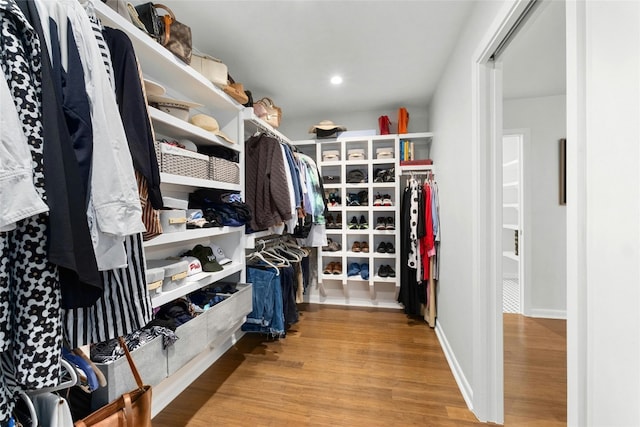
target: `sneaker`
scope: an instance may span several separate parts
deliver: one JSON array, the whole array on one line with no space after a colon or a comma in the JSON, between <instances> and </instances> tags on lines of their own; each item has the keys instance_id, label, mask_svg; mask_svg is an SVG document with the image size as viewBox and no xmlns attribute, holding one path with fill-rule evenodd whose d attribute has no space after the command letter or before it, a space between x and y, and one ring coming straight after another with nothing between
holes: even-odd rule
<instances>
[{"instance_id":1,"label":"sneaker","mask_svg":"<svg viewBox=\"0 0 640 427\"><path fill-rule=\"evenodd\" d=\"M335 221L333 215L331 214L327 214L326 218L325 216L326 224L326 228L329 229L335 229L336 227Z\"/></svg>"},{"instance_id":2,"label":"sneaker","mask_svg":"<svg viewBox=\"0 0 640 427\"><path fill-rule=\"evenodd\" d=\"M377 194L373 203L373 206L382 206L382 196L381 198L380 194Z\"/></svg>"},{"instance_id":3,"label":"sneaker","mask_svg":"<svg viewBox=\"0 0 640 427\"><path fill-rule=\"evenodd\" d=\"M342 229L342 214L340 213L338 213L337 216L335 223L336 228L338 229Z\"/></svg>"},{"instance_id":4,"label":"sneaker","mask_svg":"<svg viewBox=\"0 0 640 427\"><path fill-rule=\"evenodd\" d=\"M356 216L353 216L352 219L349 224L348 228L351 229L357 229L359 228L359 224L357 219Z\"/></svg>"},{"instance_id":5,"label":"sneaker","mask_svg":"<svg viewBox=\"0 0 640 427\"><path fill-rule=\"evenodd\" d=\"M379 269L378 270L378 276L382 278L384 278L388 277L387 265L380 265Z\"/></svg>"},{"instance_id":6,"label":"sneaker","mask_svg":"<svg viewBox=\"0 0 640 427\"><path fill-rule=\"evenodd\" d=\"M364 190L362 191L361 191L357 194L359 203L361 206L365 206L368 205L368 191Z\"/></svg>"},{"instance_id":7,"label":"sneaker","mask_svg":"<svg viewBox=\"0 0 640 427\"><path fill-rule=\"evenodd\" d=\"M358 194L354 193L349 193L348 196L348 200L347 205L350 206L360 206L359 197L358 199Z\"/></svg>"},{"instance_id":8,"label":"sneaker","mask_svg":"<svg viewBox=\"0 0 640 427\"><path fill-rule=\"evenodd\" d=\"M390 195L386 194L382 197L382 206L393 206L393 204Z\"/></svg>"},{"instance_id":9,"label":"sneaker","mask_svg":"<svg viewBox=\"0 0 640 427\"><path fill-rule=\"evenodd\" d=\"M387 229L386 226L386 221L384 217L380 217L378 218L377 218L375 230L383 230Z\"/></svg>"},{"instance_id":10,"label":"sneaker","mask_svg":"<svg viewBox=\"0 0 640 427\"><path fill-rule=\"evenodd\" d=\"M387 265L386 268L388 276L388 277L393 278L397 277L396 276L396 274L392 267L389 265Z\"/></svg>"},{"instance_id":11,"label":"sneaker","mask_svg":"<svg viewBox=\"0 0 640 427\"><path fill-rule=\"evenodd\" d=\"M389 243L386 243L386 253L393 254L395 253L395 249L393 244L391 242L387 242Z\"/></svg>"},{"instance_id":12,"label":"sneaker","mask_svg":"<svg viewBox=\"0 0 640 427\"><path fill-rule=\"evenodd\" d=\"M328 246L329 247L329 251L334 252L340 251L341 249L341 244L335 241L331 241Z\"/></svg>"},{"instance_id":13,"label":"sneaker","mask_svg":"<svg viewBox=\"0 0 640 427\"><path fill-rule=\"evenodd\" d=\"M369 278L369 264L367 263L362 263L360 267L360 275L363 280L368 280Z\"/></svg>"},{"instance_id":14,"label":"sneaker","mask_svg":"<svg viewBox=\"0 0 640 427\"><path fill-rule=\"evenodd\" d=\"M359 228L362 229L368 229L368 224L367 220L366 220L364 215L361 215L359 223Z\"/></svg>"},{"instance_id":15,"label":"sneaker","mask_svg":"<svg viewBox=\"0 0 640 427\"><path fill-rule=\"evenodd\" d=\"M388 217L386 220L386 229L389 230L395 230L394 222L394 218L392 217Z\"/></svg>"},{"instance_id":16,"label":"sneaker","mask_svg":"<svg viewBox=\"0 0 640 427\"><path fill-rule=\"evenodd\" d=\"M386 243L381 241L376 250L379 253L386 253L387 251Z\"/></svg>"}]
</instances>

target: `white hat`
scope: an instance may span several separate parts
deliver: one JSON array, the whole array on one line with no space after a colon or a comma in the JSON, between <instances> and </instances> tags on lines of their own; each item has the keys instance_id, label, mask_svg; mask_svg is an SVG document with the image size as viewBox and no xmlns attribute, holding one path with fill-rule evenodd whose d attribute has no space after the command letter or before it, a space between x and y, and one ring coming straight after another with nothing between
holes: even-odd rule
<instances>
[{"instance_id":1,"label":"white hat","mask_svg":"<svg viewBox=\"0 0 640 427\"><path fill-rule=\"evenodd\" d=\"M323 120L318 124L314 125L309 129L309 133L314 133L317 129L324 130L331 130L346 131L346 127L341 125L337 125L332 122L333 121L327 120Z\"/></svg>"},{"instance_id":2,"label":"white hat","mask_svg":"<svg viewBox=\"0 0 640 427\"><path fill-rule=\"evenodd\" d=\"M189 108L202 107L204 105L188 101L180 100L164 96L154 95L149 95L148 100L149 104L154 104L158 109L182 120L187 121L189 116Z\"/></svg>"},{"instance_id":3,"label":"white hat","mask_svg":"<svg viewBox=\"0 0 640 427\"><path fill-rule=\"evenodd\" d=\"M208 115L204 114L196 114L189 119L190 123L203 129L213 133L231 143L236 143L232 139L228 137L225 133L220 130L220 127L216 119Z\"/></svg>"},{"instance_id":4,"label":"white hat","mask_svg":"<svg viewBox=\"0 0 640 427\"><path fill-rule=\"evenodd\" d=\"M186 256L181 258L182 261L187 261L189 264L187 274L187 276L191 276L202 272L203 271L201 262L198 258L190 256Z\"/></svg>"},{"instance_id":5,"label":"white hat","mask_svg":"<svg viewBox=\"0 0 640 427\"><path fill-rule=\"evenodd\" d=\"M144 79L144 84L145 90L147 97L152 96L161 96L165 95L166 91L164 87L158 83L148 79Z\"/></svg>"},{"instance_id":6,"label":"white hat","mask_svg":"<svg viewBox=\"0 0 640 427\"><path fill-rule=\"evenodd\" d=\"M221 247L220 247L216 245L212 244L210 245L209 245L213 251L213 255L216 257L216 261L221 265L224 265L232 262L232 260L228 258L224 252Z\"/></svg>"}]
</instances>

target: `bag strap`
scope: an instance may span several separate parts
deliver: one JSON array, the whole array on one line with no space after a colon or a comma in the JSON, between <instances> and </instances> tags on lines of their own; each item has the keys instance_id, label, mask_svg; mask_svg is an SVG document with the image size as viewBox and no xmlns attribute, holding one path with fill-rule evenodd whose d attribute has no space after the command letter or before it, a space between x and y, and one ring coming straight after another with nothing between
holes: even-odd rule
<instances>
[{"instance_id":1,"label":"bag strap","mask_svg":"<svg viewBox=\"0 0 640 427\"><path fill-rule=\"evenodd\" d=\"M125 341L121 335L118 339L121 347L122 347L126 356L134 377L139 388L142 389L145 387L131 355L128 349Z\"/></svg>"},{"instance_id":2,"label":"bag strap","mask_svg":"<svg viewBox=\"0 0 640 427\"><path fill-rule=\"evenodd\" d=\"M165 5L161 4L153 4L153 7L163 9L169 14L162 15L161 18L163 19L165 27L164 36L164 40L163 45L167 45L170 40L170 30L172 22L175 21L175 16L171 9Z\"/></svg>"}]
</instances>

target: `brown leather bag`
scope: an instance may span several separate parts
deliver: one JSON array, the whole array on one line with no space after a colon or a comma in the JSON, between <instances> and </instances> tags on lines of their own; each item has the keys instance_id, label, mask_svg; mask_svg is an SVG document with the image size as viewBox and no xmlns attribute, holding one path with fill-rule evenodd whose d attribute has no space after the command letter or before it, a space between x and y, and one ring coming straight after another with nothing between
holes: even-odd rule
<instances>
[{"instance_id":1,"label":"brown leather bag","mask_svg":"<svg viewBox=\"0 0 640 427\"><path fill-rule=\"evenodd\" d=\"M165 5L148 2L135 7L140 20L144 25L148 33L167 49L187 64L190 64L192 53L192 35L190 27L176 20L175 16L172 10ZM157 9L162 9L168 13L163 15L159 15Z\"/></svg>"},{"instance_id":2,"label":"brown leather bag","mask_svg":"<svg viewBox=\"0 0 640 427\"><path fill-rule=\"evenodd\" d=\"M120 344L124 351L138 386L135 390L124 394L116 400L97 410L83 419L79 420L74 423L74 427L151 427L151 415L152 393L151 386L147 385L143 385L141 378L123 338L119 337Z\"/></svg>"},{"instance_id":3,"label":"brown leather bag","mask_svg":"<svg viewBox=\"0 0 640 427\"><path fill-rule=\"evenodd\" d=\"M279 127L282 115L282 111L281 108L276 106L270 98L265 97L254 103L254 112L262 119L275 128ZM256 108L256 104L260 105Z\"/></svg>"}]
</instances>

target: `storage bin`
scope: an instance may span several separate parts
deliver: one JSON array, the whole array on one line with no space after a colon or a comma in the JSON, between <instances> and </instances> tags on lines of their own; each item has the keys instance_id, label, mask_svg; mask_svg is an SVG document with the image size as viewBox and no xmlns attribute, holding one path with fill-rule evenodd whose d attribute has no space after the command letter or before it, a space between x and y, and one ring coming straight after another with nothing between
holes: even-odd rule
<instances>
[{"instance_id":1,"label":"storage bin","mask_svg":"<svg viewBox=\"0 0 640 427\"><path fill-rule=\"evenodd\" d=\"M174 290L185 284L189 266L189 262L185 261L160 259L161 260L147 260L147 268L162 268L164 271L164 277L162 287L162 292Z\"/></svg>"},{"instance_id":2,"label":"storage bin","mask_svg":"<svg viewBox=\"0 0 640 427\"><path fill-rule=\"evenodd\" d=\"M209 158L209 179L228 183L239 184L240 180L239 173L239 166L237 163L224 159L213 156Z\"/></svg>"},{"instance_id":3,"label":"storage bin","mask_svg":"<svg viewBox=\"0 0 640 427\"><path fill-rule=\"evenodd\" d=\"M179 339L172 346L167 349L167 370L169 376L174 373L190 361L205 349L209 345L207 325L209 316L217 306L217 305L208 310L178 327L175 332Z\"/></svg>"},{"instance_id":4,"label":"storage bin","mask_svg":"<svg viewBox=\"0 0 640 427\"><path fill-rule=\"evenodd\" d=\"M339 150L326 150L322 152L323 160L324 161L340 161Z\"/></svg>"},{"instance_id":5,"label":"storage bin","mask_svg":"<svg viewBox=\"0 0 640 427\"><path fill-rule=\"evenodd\" d=\"M159 211L160 220L163 232L166 233L186 231L186 226L187 218L185 210L177 209L165 209Z\"/></svg>"},{"instance_id":6,"label":"storage bin","mask_svg":"<svg viewBox=\"0 0 640 427\"><path fill-rule=\"evenodd\" d=\"M159 153L158 161L161 172L190 177L204 179L209 179L209 157L205 155L181 148L160 142L156 142L156 156Z\"/></svg>"},{"instance_id":7,"label":"storage bin","mask_svg":"<svg viewBox=\"0 0 640 427\"><path fill-rule=\"evenodd\" d=\"M103 373L107 381L107 386L99 388L92 393L91 402L93 410L94 410L114 400L124 393L131 391L137 387L127 359L124 356L110 363L95 363L96 367ZM168 368L166 352L163 348L163 338L160 336L155 338L131 352L132 357L144 384L148 384L152 386L156 386L164 379L168 376Z\"/></svg>"},{"instance_id":8,"label":"storage bin","mask_svg":"<svg viewBox=\"0 0 640 427\"><path fill-rule=\"evenodd\" d=\"M364 160L365 158L365 154L364 149L349 149L347 152L347 159L350 160Z\"/></svg>"},{"instance_id":9,"label":"storage bin","mask_svg":"<svg viewBox=\"0 0 640 427\"><path fill-rule=\"evenodd\" d=\"M183 199L175 197L162 196L164 197L162 197L164 208L169 209L178 209L187 210L188 208L188 199Z\"/></svg>"},{"instance_id":10,"label":"storage bin","mask_svg":"<svg viewBox=\"0 0 640 427\"><path fill-rule=\"evenodd\" d=\"M214 306L215 311L209 316L208 323L208 338L209 342L213 343L226 336L226 333L232 329L236 325L244 322L245 317L252 311L252 284L238 284L236 288L237 292L230 294L228 298Z\"/></svg>"},{"instance_id":11,"label":"storage bin","mask_svg":"<svg viewBox=\"0 0 640 427\"><path fill-rule=\"evenodd\" d=\"M393 148L391 147L384 147L382 148L377 148L376 151L376 158L379 159L393 159L394 155Z\"/></svg>"},{"instance_id":12,"label":"storage bin","mask_svg":"<svg viewBox=\"0 0 640 427\"><path fill-rule=\"evenodd\" d=\"M145 274L146 272L146 281L147 289L150 295L158 294L162 292L162 286L164 278L164 268L147 268Z\"/></svg>"}]
</instances>

